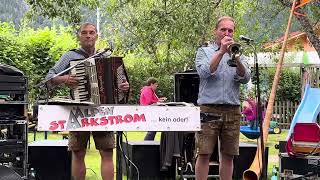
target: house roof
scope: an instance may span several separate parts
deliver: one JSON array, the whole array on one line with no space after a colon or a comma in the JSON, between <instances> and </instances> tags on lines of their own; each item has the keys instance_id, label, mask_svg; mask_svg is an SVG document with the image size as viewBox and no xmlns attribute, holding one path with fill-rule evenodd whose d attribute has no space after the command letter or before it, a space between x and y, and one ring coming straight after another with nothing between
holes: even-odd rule
<instances>
[{"instance_id":1,"label":"house roof","mask_svg":"<svg viewBox=\"0 0 320 180\"><path fill-rule=\"evenodd\" d=\"M281 43L283 42L284 38L284 36L281 37L271 42L265 43L263 46L264 49L268 49L272 48L271 49L277 46ZM288 37L287 41L291 41L291 40L300 38L307 35L306 34L305 32L297 31L295 32L293 32L288 35Z\"/></svg>"},{"instance_id":2,"label":"house roof","mask_svg":"<svg viewBox=\"0 0 320 180\"><path fill-rule=\"evenodd\" d=\"M273 41L265 43L263 46L264 49L271 49L277 46L281 43L282 43L284 39L284 34L283 36ZM288 41L295 40L300 38L305 37L307 36L305 32L299 31L294 31L296 32L291 32L288 36L287 42ZM320 22L319 22L313 27L315 27L314 29L316 30L314 30L320 37ZM309 42L308 38L307 39Z\"/></svg>"}]
</instances>

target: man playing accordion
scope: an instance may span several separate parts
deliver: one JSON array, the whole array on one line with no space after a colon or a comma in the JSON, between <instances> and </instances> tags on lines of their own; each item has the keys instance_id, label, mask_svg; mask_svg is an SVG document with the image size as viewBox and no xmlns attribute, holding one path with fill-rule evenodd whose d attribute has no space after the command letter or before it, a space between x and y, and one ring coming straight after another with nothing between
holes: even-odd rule
<instances>
[{"instance_id":1,"label":"man playing accordion","mask_svg":"<svg viewBox=\"0 0 320 180\"><path fill-rule=\"evenodd\" d=\"M96 50L95 45L98 37L97 30L95 25L91 23L83 23L80 27L77 35L79 40L80 48L75 50L72 50L64 54L60 59L49 71L47 75L46 79L50 78L61 72L69 67L70 61L77 59L84 59L89 57L95 54ZM86 168L84 159L85 157L87 144L90 137L90 132L85 131L77 132L70 132L68 147L72 152L72 175L75 180L84 180L86 173ZM97 132L92 132L95 143L96 149L99 150L101 157L101 175L104 180L114 180L113 150L114 146L114 136L113 132L105 132L99 131ZM73 74L68 74L70 73L55 77L48 82L52 85L58 85L63 84L67 86L72 89L78 86L79 79ZM129 82L124 82L119 85L119 89L123 91L129 91Z\"/></svg>"}]
</instances>

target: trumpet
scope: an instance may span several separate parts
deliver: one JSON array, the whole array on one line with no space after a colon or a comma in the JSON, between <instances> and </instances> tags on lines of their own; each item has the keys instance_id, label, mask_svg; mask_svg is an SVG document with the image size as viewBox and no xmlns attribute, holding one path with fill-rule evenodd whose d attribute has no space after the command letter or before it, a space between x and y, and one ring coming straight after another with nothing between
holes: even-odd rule
<instances>
[{"instance_id":1,"label":"trumpet","mask_svg":"<svg viewBox=\"0 0 320 180\"><path fill-rule=\"evenodd\" d=\"M238 43L234 43L230 44L227 48L227 50L231 58L231 59L227 61L229 62L227 62L229 66L234 67L238 66L237 65L235 61L235 57L237 56L241 56L242 52L242 49L240 44Z\"/></svg>"}]
</instances>

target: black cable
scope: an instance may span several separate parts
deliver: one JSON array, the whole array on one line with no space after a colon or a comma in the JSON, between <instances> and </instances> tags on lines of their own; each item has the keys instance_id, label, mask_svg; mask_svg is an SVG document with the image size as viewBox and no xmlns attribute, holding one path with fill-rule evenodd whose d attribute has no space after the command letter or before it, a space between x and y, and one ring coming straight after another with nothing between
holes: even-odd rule
<instances>
[{"instance_id":1,"label":"black cable","mask_svg":"<svg viewBox=\"0 0 320 180\"><path fill-rule=\"evenodd\" d=\"M45 98L45 104L48 105L49 103L49 95L50 91L48 85L48 83L45 83L45 91L46 89ZM48 137L47 131L44 131L44 138L47 139Z\"/></svg>"},{"instance_id":2,"label":"black cable","mask_svg":"<svg viewBox=\"0 0 320 180\"><path fill-rule=\"evenodd\" d=\"M46 93L45 94L45 98L46 102L45 100L46 104L47 105L48 105L49 97L49 93L50 93L48 85L48 83L46 83L45 86Z\"/></svg>"},{"instance_id":3,"label":"black cable","mask_svg":"<svg viewBox=\"0 0 320 180\"><path fill-rule=\"evenodd\" d=\"M139 180L140 175L138 167L134 164L126 154L124 154L124 157L135 167L137 174L137 180ZM124 152L122 148L122 146L119 142L119 147L122 153L123 152Z\"/></svg>"},{"instance_id":4,"label":"black cable","mask_svg":"<svg viewBox=\"0 0 320 180\"><path fill-rule=\"evenodd\" d=\"M127 180L130 178L128 178L129 176L129 168L128 161L129 160L125 159L126 168L127 176ZM123 133L123 135L125 138L126 146L127 154L129 154L128 145L128 141L126 133ZM122 153L123 157L125 157L125 153L123 150Z\"/></svg>"}]
</instances>

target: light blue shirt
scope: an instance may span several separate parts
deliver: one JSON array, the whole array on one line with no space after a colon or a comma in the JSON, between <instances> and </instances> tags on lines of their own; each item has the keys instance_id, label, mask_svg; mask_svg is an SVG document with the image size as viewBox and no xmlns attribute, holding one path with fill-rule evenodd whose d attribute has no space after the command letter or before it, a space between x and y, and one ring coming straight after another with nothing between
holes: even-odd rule
<instances>
[{"instance_id":1,"label":"light blue shirt","mask_svg":"<svg viewBox=\"0 0 320 180\"><path fill-rule=\"evenodd\" d=\"M196 68L200 78L199 91L197 103L200 105L205 104L221 104L236 105L240 105L240 98L239 100L240 92L240 84L244 84L250 81L250 70L246 58L242 55L240 58L241 63L245 66L245 74L243 77L239 76L236 72L236 67L230 67L227 63L231 56L227 53L224 54L215 72L210 72L210 62L213 55L219 50L219 46L215 43L209 45L206 47L202 47L198 49L195 60Z\"/></svg>"},{"instance_id":2,"label":"light blue shirt","mask_svg":"<svg viewBox=\"0 0 320 180\"><path fill-rule=\"evenodd\" d=\"M57 74L68 68L70 64L70 61L78 59L84 59L86 58L82 55L76 52L71 50L64 54L56 64L51 68L49 70L48 74L47 74L45 79L47 79L51 78ZM80 50L84 51L85 52L81 47ZM68 73L67 71L66 73Z\"/></svg>"}]
</instances>

